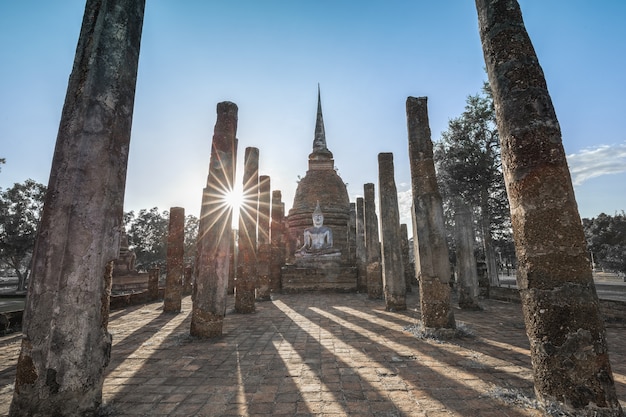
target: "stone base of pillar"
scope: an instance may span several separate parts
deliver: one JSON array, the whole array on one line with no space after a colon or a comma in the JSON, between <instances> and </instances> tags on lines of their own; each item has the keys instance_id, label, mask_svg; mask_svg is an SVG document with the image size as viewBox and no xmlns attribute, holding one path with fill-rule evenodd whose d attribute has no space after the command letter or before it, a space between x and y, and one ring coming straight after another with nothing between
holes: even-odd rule
<instances>
[{"instance_id":1,"label":"stone base of pillar","mask_svg":"<svg viewBox=\"0 0 626 417\"><path fill-rule=\"evenodd\" d=\"M237 285L235 288L235 313L247 314L255 312L255 291L238 291Z\"/></svg>"},{"instance_id":2,"label":"stone base of pillar","mask_svg":"<svg viewBox=\"0 0 626 417\"><path fill-rule=\"evenodd\" d=\"M382 265L378 262L374 262L367 265L366 273L367 277L367 290L369 299L383 299L382 272Z\"/></svg>"},{"instance_id":3,"label":"stone base of pillar","mask_svg":"<svg viewBox=\"0 0 626 417\"><path fill-rule=\"evenodd\" d=\"M386 311L403 311L407 309L406 300L406 295L395 295L385 292Z\"/></svg>"},{"instance_id":4,"label":"stone base of pillar","mask_svg":"<svg viewBox=\"0 0 626 417\"><path fill-rule=\"evenodd\" d=\"M203 311L195 307L192 312L192 318L190 330L190 335L195 337L204 338L222 337L222 333L224 317L220 315L216 315L210 312Z\"/></svg>"},{"instance_id":5,"label":"stone base of pillar","mask_svg":"<svg viewBox=\"0 0 626 417\"><path fill-rule=\"evenodd\" d=\"M256 301L270 301L271 299L270 265L271 259L271 246L268 244L261 244L259 247L257 257L258 260L257 269L258 278L257 276L256 296Z\"/></svg>"},{"instance_id":6,"label":"stone base of pillar","mask_svg":"<svg viewBox=\"0 0 626 417\"><path fill-rule=\"evenodd\" d=\"M450 301L451 288L449 284L433 280L422 280L420 282L420 301L422 322L425 328L429 328L438 329L443 328L454 329L456 328L453 311L451 310Z\"/></svg>"},{"instance_id":7,"label":"stone base of pillar","mask_svg":"<svg viewBox=\"0 0 626 417\"><path fill-rule=\"evenodd\" d=\"M331 264L306 267L294 265L286 265L281 268L282 284L282 292L287 293L295 293L309 291L322 290L338 292L355 292L357 289L357 268L353 266L347 266L339 264Z\"/></svg>"}]
</instances>

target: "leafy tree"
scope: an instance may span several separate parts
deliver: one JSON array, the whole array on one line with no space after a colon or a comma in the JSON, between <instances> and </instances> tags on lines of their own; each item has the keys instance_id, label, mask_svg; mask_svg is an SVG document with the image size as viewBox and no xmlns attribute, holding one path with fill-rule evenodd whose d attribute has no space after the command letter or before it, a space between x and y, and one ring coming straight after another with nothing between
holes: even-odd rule
<instances>
[{"instance_id":1,"label":"leafy tree","mask_svg":"<svg viewBox=\"0 0 626 417\"><path fill-rule=\"evenodd\" d=\"M12 269L18 278L18 290L24 290L30 270L30 263L35 242L37 229L41 216L46 190L44 185L29 179L22 184L15 182L14 186L0 193L0 263L5 267Z\"/></svg>"},{"instance_id":2,"label":"leafy tree","mask_svg":"<svg viewBox=\"0 0 626 417\"><path fill-rule=\"evenodd\" d=\"M135 264L137 270L144 271L157 267L165 270L167 259L167 244L169 221L169 211L160 211L156 206L149 210L141 209L136 215L134 211L124 213L124 217L130 249L134 251L137 257ZM198 219L192 215L187 215L185 219L185 263L191 264L195 258L195 245L197 237Z\"/></svg>"},{"instance_id":3,"label":"leafy tree","mask_svg":"<svg viewBox=\"0 0 626 417\"><path fill-rule=\"evenodd\" d=\"M621 213L614 216L607 215L602 213L595 218L582 220L588 247L593 256L595 264L604 269L621 273L626 275L626 214L623 210Z\"/></svg>"},{"instance_id":4,"label":"leafy tree","mask_svg":"<svg viewBox=\"0 0 626 417\"><path fill-rule=\"evenodd\" d=\"M128 241L130 250L134 251L136 255L136 260L135 265L137 270L144 271L153 268L160 268L164 269L166 264L167 242L169 215L168 211L159 212L157 206L150 209L142 209L136 214L132 211L125 214Z\"/></svg>"},{"instance_id":5,"label":"leafy tree","mask_svg":"<svg viewBox=\"0 0 626 417\"><path fill-rule=\"evenodd\" d=\"M434 156L440 189L445 202L444 206L449 223L451 222L453 207L452 200L460 198L463 203L472 207L480 234L490 282L497 285L498 281L494 244L494 240L511 240L510 219L508 204L501 167L499 135L497 130L493 100L489 86L486 82L481 93L467 98L465 109L461 116L449 121L448 130L442 133L441 139L435 146Z\"/></svg>"}]
</instances>

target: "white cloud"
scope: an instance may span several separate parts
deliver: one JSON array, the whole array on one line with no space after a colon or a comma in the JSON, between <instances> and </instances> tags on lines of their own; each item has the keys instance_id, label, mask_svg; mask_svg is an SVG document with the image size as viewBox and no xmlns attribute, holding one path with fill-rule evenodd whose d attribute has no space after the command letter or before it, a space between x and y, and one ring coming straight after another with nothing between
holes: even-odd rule
<instances>
[{"instance_id":1,"label":"white cloud","mask_svg":"<svg viewBox=\"0 0 626 417\"><path fill-rule=\"evenodd\" d=\"M567 156L568 164L574 185L580 185L587 180L596 177L604 175L626 172L626 142L614 145L603 145L593 148L584 149L577 153L571 154Z\"/></svg>"}]
</instances>

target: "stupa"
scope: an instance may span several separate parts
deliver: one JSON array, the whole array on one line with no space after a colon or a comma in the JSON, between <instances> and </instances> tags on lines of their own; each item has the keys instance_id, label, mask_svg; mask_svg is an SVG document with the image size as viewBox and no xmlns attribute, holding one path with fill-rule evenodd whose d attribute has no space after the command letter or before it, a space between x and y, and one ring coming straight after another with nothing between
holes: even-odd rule
<instances>
[{"instance_id":1,"label":"stupa","mask_svg":"<svg viewBox=\"0 0 626 417\"><path fill-rule=\"evenodd\" d=\"M308 159L308 169L304 177L299 181L292 206L287 218L288 232L288 252L287 263L282 271L282 291L325 290L351 291L356 289L356 266L349 261L348 239L350 214L350 203L346 186L335 170L333 155L327 146L322 112L320 91L318 85L318 99L317 114L312 152ZM321 243L311 245L316 240Z\"/></svg>"}]
</instances>

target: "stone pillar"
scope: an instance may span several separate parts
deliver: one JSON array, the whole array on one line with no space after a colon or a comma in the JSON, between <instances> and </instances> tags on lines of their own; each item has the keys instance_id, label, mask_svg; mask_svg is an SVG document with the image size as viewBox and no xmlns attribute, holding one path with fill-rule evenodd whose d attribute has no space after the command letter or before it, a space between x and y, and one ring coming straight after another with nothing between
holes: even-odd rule
<instances>
[{"instance_id":1,"label":"stone pillar","mask_svg":"<svg viewBox=\"0 0 626 417\"><path fill-rule=\"evenodd\" d=\"M256 301L270 301L270 259L271 255L270 230L271 185L269 176L263 175L259 177L258 210L258 251L256 297Z\"/></svg>"},{"instance_id":2,"label":"stone pillar","mask_svg":"<svg viewBox=\"0 0 626 417\"><path fill-rule=\"evenodd\" d=\"M271 253L270 276L270 289L277 292L281 290L281 268L285 262L284 222L284 203L282 203L282 194L280 190L273 190L272 195L271 226Z\"/></svg>"},{"instance_id":3,"label":"stone pillar","mask_svg":"<svg viewBox=\"0 0 626 417\"><path fill-rule=\"evenodd\" d=\"M196 278L192 296L193 306L190 330L190 335L202 338L219 337L222 333L224 316L226 308L226 296L230 267L230 255L232 231L232 209L224 201L224 196L233 189L236 165L237 143L236 135L238 116L238 107L233 102L219 102L217 106L217 117L213 136L207 183L203 191L202 203L200 215L197 245Z\"/></svg>"},{"instance_id":4,"label":"stone pillar","mask_svg":"<svg viewBox=\"0 0 626 417\"><path fill-rule=\"evenodd\" d=\"M183 295L190 295L192 291L193 285L193 269L190 265L184 268L183 293Z\"/></svg>"},{"instance_id":5,"label":"stone pillar","mask_svg":"<svg viewBox=\"0 0 626 417\"><path fill-rule=\"evenodd\" d=\"M419 270L420 300L422 321L425 328L438 329L452 329L456 327L450 300L451 292L449 283L450 277L450 267L444 222L442 201L437 184L433 159L433 147L428 119L427 98L408 97L406 103L409 149L415 229L414 236L416 271Z\"/></svg>"},{"instance_id":6,"label":"stone pillar","mask_svg":"<svg viewBox=\"0 0 626 417\"><path fill-rule=\"evenodd\" d=\"M111 336L107 330L113 262L119 255L125 183L141 34L145 2L141 0L87 0L73 67L70 77L55 148L45 202L32 259L32 272L24 314L21 352L18 360L14 394L9 416L44 415L82 416L97 414L101 403L104 372L110 358Z\"/></svg>"},{"instance_id":7,"label":"stone pillar","mask_svg":"<svg viewBox=\"0 0 626 417\"><path fill-rule=\"evenodd\" d=\"M356 204L357 213L356 216L356 254L357 276L357 290L360 292L367 292L367 255L365 237L365 218L364 199L358 196Z\"/></svg>"},{"instance_id":8,"label":"stone pillar","mask_svg":"<svg viewBox=\"0 0 626 417\"><path fill-rule=\"evenodd\" d=\"M478 302L478 294L479 296L477 266L474 251L474 230L473 226L472 215L468 207L463 201L457 199L454 203L455 213L454 217L455 223L456 256L457 268L457 286L459 305L460 308L473 310L480 309Z\"/></svg>"},{"instance_id":9,"label":"stone pillar","mask_svg":"<svg viewBox=\"0 0 626 417\"><path fill-rule=\"evenodd\" d=\"M383 284L386 307L386 311L397 311L406 310L406 287L401 242L397 188L395 184L393 158L393 153L378 153L379 171L379 203L381 219L381 230L382 234L381 245L382 269Z\"/></svg>"},{"instance_id":10,"label":"stone pillar","mask_svg":"<svg viewBox=\"0 0 626 417\"><path fill-rule=\"evenodd\" d=\"M245 153L243 180L243 203L240 210L238 236L238 251L235 296L235 310L239 313L251 313L255 311L255 290L257 278L257 233L258 199L258 178L259 150L253 147L247 147Z\"/></svg>"},{"instance_id":11,"label":"stone pillar","mask_svg":"<svg viewBox=\"0 0 626 417\"><path fill-rule=\"evenodd\" d=\"M154 269L149 269L148 274L149 272L148 279L148 294L149 300L153 301L159 299L159 284L160 268L152 268Z\"/></svg>"},{"instance_id":12,"label":"stone pillar","mask_svg":"<svg viewBox=\"0 0 626 417\"><path fill-rule=\"evenodd\" d=\"M585 239L563 146L560 128L542 70L524 25L519 5L515 0L476 0L480 34L489 80L493 93L498 129L500 135L503 170L510 205L512 225L518 261L517 278L530 346L537 397L545 403L558 403L570 415L623 416L616 394L607 348L606 335L593 280Z\"/></svg>"},{"instance_id":13,"label":"stone pillar","mask_svg":"<svg viewBox=\"0 0 626 417\"><path fill-rule=\"evenodd\" d=\"M166 280L164 294L164 301L163 312L180 312L181 308L184 244L184 223L185 217L184 208L178 207L171 207L170 212L167 246L167 267Z\"/></svg>"},{"instance_id":14,"label":"stone pillar","mask_svg":"<svg viewBox=\"0 0 626 417\"><path fill-rule=\"evenodd\" d=\"M350 203L349 219L348 228L348 263L352 266L356 264L356 203Z\"/></svg>"},{"instance_id":15,"label":"stone pillar","mask_svg":"<svg viewBox=\"0 0 626 417\"><path fill-rule=\"evenodd\" d=\"M378 227L378 221L375 209L375 192L373 183L366 183L364 187L365 230L367 257L367 264L366 268L368 297L371 299L382 299L383 293L381 256Z\"/></svg>"},{"instance_id":16,"label":"stone pillar","mask_svg":"<svg viewBox=\"0 0 626 417\"><path fill-rule=\"evenodd\" d=\"M229 267L229 273L228 282L227 293L231 295L234 294L235 285L236 267L237 249L238 251L237 244L238 234L236 229L231 229L231 242L230 246Z\"/></svg>"},{"instance_id":17,"label":"stone pillar","mask_svg":"<svg viewBox=\"0 0 626 417\"><path fill-rule=\"evenodd\" d=\"M411 266L409 253L410 249L408 237L408 230L406 224L401 224L400 227L401 242L402 260L404 272L404 276L406 289L406 292L412 292L413 273L412 272L413 268Z\"/></svg>"}]
</instances>

